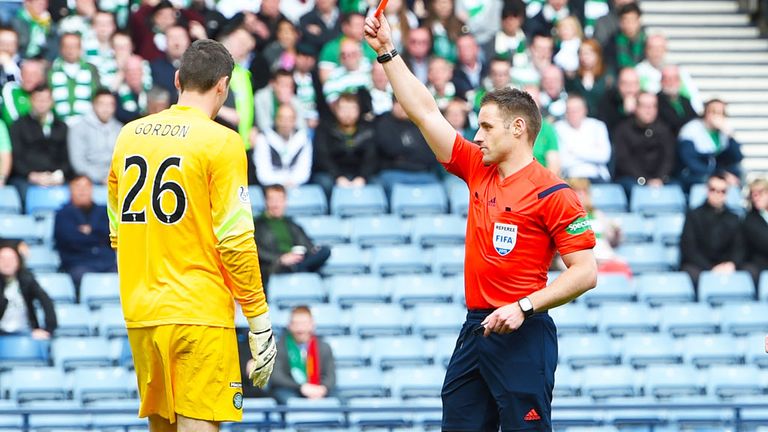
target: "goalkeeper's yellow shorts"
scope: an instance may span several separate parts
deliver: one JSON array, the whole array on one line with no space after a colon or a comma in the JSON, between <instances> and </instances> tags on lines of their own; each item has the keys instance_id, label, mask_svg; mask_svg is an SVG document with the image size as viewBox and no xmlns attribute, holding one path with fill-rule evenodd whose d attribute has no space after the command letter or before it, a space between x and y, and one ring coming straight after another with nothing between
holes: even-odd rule
<instances>
[{"instance_id":1,"label":"goalkeeper's yellow shorts","mask_svg":"<svg viewBox=\"0 0 768 432\"><path fill-rule=\"evenodd\" d=\"M132 351L137 378L140 399L139 418L157 414L175 424L177 414L194 419L213 421L241 421L243 399L236 333L234 329L193 325L162 325L153 327L128 329L128 336Z\"/></svg>"}]
</instances>

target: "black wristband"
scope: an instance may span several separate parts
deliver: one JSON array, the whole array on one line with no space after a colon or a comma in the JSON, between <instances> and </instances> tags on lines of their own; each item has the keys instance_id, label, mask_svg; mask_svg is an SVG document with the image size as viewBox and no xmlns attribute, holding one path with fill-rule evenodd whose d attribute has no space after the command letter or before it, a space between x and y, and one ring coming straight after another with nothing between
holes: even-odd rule
<instances>
[{"instance_id":1,"label":"black wristband","mask_svg":"<svg viewBox=\"0 0 768 432\"><path fill-rule=\"evenodd\" d=\"M377 60L377 62L382 64L387 62L393 59L394 57L398 55L398 50L394 49L390 52L388 52L378 56L376 60Z\"/></svg>"}]
</instances>

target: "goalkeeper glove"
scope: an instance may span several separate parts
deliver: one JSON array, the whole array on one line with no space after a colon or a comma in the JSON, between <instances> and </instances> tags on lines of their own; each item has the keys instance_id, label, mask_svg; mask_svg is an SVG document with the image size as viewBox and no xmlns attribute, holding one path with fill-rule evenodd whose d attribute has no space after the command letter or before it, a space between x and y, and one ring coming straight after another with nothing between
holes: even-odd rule
<instances>
[{"instance_id":1,"label":"goalkeeper glove","mask_svg":"<svg viewBox=\"0 0 768 432\"><path fill-rule=\"evenodd\" d=\"M249 335L249 344L252 356L255 362L255 367L251 372L249 377L255 386L262 388L266 385L272 372L276 356L277 351L268 311L263 314L255 317L248 318L250 330Z\"/></svg>"}]
</instances>

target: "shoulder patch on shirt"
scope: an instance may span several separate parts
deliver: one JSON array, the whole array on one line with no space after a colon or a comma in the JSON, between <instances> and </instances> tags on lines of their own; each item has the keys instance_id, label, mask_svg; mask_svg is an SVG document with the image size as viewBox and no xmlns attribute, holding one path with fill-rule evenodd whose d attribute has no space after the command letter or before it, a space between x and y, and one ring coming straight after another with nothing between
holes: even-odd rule
<instances>
[{"instance_id":1,"label":"shoulder patch on shirt","mask_svg":"<svg viewBox=\"0 0 768 432\"><path fill-rule=\"evenodd\" d=\"M579 217L566 227L566 231L568 234L575 235L581 234L587 231L592 229L590 220L585 217Z\"/></svg>"},{"instance_id":2,"label":"shoulder patch on shirt","mask_svg":"<svg viewBox=\"0 0 768 432\"><path fill-rule=\"evenodd\" d=\"M546 189L538 194L538 199L542 199L546 197L559 190L569 188L568 184L562 183L550 187Z\"/></svg>"},{"instance_id":3,"label":"shoulder patch on shirt","mask_svg":"<svg viewBox=\"0 0 768 432\"><path fill-rule=\"evenodd\" d=\"M517 225L499 223L494 223L493 240L493 244L495 249L500 256L505 256L511 252L515 247L518 229Z\"/></svg>"},{"instance_id":4,"label":"shoulder patch on shirt","mask_svg":"<svg viewBox=\"0 0 768 432\"><path fill-rule=\"evenodd\" d=\"M247 187L245 186L240 186L238 189L238 198L240 202L246 204L250 203L249 191Z\"/></svg>"}]
</instances>

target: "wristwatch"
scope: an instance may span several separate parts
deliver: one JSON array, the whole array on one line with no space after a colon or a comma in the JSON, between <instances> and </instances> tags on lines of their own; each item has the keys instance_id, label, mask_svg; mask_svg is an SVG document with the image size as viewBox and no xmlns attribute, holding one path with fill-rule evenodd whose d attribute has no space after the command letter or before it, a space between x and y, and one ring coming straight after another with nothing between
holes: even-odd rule
<instances>
[{"instance_id":1,"label":"wristwatch","mask_svg":"<svg viewBox=\"0 0 768 432\"><path fill-rule=\"evenodd\" d=\"M394 48L393 50L389 52L385 52L384 54L380 55L376 59L378 63L382 63L382 64L392 60L394 57L398 55L398 51Z\"/></svg>"},{"instance_id":2,"label":"wristwatch","mask_svg":"<svg viewBox=\"0 0 768 432\"><path fill-rule=\"evenodd\" d=\"M532 303L528 297L524 297L518 300L518 304L520 307L526 319L535 313L534 308Z\"/></svg>"}]
</instances>

